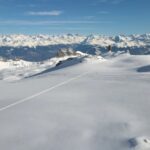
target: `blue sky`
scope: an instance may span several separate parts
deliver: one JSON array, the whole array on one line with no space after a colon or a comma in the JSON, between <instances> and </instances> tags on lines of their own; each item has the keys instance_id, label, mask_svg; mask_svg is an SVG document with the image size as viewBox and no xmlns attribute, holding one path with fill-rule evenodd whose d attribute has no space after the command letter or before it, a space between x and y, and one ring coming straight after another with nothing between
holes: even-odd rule
<instances>
[{"instance_id":1,"label":"blue sky","mask_svg":"<svg viewBox=\"0 0 150 150\"><path fill-rule=\"evenodd\" d=\"M114 35L121 34L135 34L150 33L150 0L0 0L0 34L61 34L68 33L87 34L85 35L92 34Z\"/></svg>"}]
</instances>

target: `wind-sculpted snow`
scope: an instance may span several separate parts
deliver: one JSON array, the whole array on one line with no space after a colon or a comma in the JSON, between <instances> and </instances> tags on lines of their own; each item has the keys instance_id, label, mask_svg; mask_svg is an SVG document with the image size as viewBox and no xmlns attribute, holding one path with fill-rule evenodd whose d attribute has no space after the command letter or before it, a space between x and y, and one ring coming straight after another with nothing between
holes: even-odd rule
<instances>
[{"instance_id":1,"label":"wind-sculpted snow","mask_svg":"<svg viewBox=\"0 0 150 150\"><path fill-rule=\"evenodd\" d=\"M129 140L129 143L132 149L133 148L136 150L149 150L150 148L150 141L148 137L136 137L138 138L133 138Z\"/></svg>"}]
</instances>

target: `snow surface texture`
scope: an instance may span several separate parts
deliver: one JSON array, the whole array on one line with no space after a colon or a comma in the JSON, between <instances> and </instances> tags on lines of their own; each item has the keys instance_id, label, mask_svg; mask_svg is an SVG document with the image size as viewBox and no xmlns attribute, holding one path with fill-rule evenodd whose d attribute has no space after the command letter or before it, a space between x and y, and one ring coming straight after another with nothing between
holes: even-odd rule
<instances>
[{"instance_id":1,"label":"snow surface texture","mask_svg":"<svg viewBox=\"0 0 150 150\"><path fill-rule=\"evenodd\" d=\"M2 150L84 150L150 150L150 121L149 117L150 111L150 94L149 90L150 86L150 72L146 71L137 71L145 66L149 66L150 62L150 55L137 56L133 56L129 54L120 54L109 53L105 56L105 60L95 57L82 57L81 61L78 56L68 61L62 61L53 71L49 71L14 82L7 82L3 80L0 80L0 88L1 92L0 99L0 146Z\"/></svg>"},{"instance_id":2,"label":"snow surface texture","mask_svg":"<svg viewBox=\"0 0 150 150\"><path fill-rule=\"evenodd\" d=\"M149 150L150 148L150 140L146 137L140 137L136 138L133 138L129 140L130 145L131 147L135 147L137 149L142 150L140 149L145 149Z\"/></svg>"}]
</instances>

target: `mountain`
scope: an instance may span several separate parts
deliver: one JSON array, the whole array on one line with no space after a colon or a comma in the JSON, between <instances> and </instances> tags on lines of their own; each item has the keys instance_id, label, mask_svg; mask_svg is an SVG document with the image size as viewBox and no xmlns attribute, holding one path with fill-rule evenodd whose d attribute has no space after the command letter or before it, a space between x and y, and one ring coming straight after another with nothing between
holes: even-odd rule
<instances>
[{"instance_id":1,"label":"mountain","mask_svg":"<svg viewBox=\"0 0 150 150\"><path fill-rule=\"evenodd\" d=\"M120 35L112 37L96 35L92 35L86 36L68 34L66 35L60 35L56 36L46 35L39 35L35 36L27 35L0 35L0 70L4 70L0 72L0 79L20 79L37 74L46 70L58 66L66 61L68 65L68 59L75 58L75 62L79 62L83 60L85 56L88 57L102 56L103 57L114 57L123 53L129 53L133 55L146 55L150 54L150 34L136 35L128 35L130 36ZM110 55L108 53L108 46L111 46L111 50L112 50ZM72 63L69 61L70 65L75 63Z\"/></svg>"},{"instance_id":2,"label":"mountain","mask_svg":"<svg viewBox=\"0 0 150 150\"><path fill-rule=\"evenodd\" d=\"M123 35L108 37L110 36L91 35L87 36L68 34L66 35L52 35L35 35L37 36L31 35L0 35L0 56L7 59L22 59L28 61L32 61L34 62L41 61L55 57L59 50L65 48L70 48L76 50L74 51L79 51L93 55L99 53L102 55L107 52L108 52L108 46L111 45L112 49L113 52L122 51L126 52L128 51L133 55L145 55L150 54L150 34L136 35L131 35L127 36Z\"/></svg>"},{"instance_id":3,"label":"mountain","mask_svg":"<svg viewBox=\"0 0 150 150\"><path fill-rule=\"evenodd\" d=\"M29 47L46 46L50 45L65 44L74 44L82 42L86 37L78 35L66 34L68 35L60 35L56 36L50 35L38 35L34 36L30 35L0 35L0 46L19 47L23 47L25 46Z\"/></svg>"},{"instance_id":4,"label":"mountain","mask_svg":"<svg viewBox=\"0 0 150 150\"><path fill-rule=\"evenodd\" d=\"M110 45L118 47L133 47L133 46L137 47L146 46L150 46L150 34L136 35L131 35L127 36L123 35L115 36L108 37L110 36L105 36L95 35L85 36L74 34L76 35L71 34L67 34L65 35L23 35L0 35L0 46L4 46L17 47L21 46L21 47L25 46L29 47L46 46L50 45L67 44L78 44L95 45L106 46Z\"/></svg>"}]
</instances>

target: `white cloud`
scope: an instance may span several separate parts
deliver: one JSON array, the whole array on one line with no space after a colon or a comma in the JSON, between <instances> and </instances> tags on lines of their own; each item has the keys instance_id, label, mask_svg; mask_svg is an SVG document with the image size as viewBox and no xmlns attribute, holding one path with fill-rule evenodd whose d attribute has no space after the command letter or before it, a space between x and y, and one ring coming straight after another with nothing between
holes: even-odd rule
<instances>
[{"instance_id":1,"label":"white cloud","mask_svg":"<svg viewBox=\"0 0 150 150\"><path fill-rule=\"evenodd\" d=\"M29 25L33 26L32 25L36 26L47 25L45 26L53 25L68 24L104 24L113 23L110 21L96 21L84 20L86 21L78 20L70 20L54 21L38 21L22 20L2 20L1 22L0 20L0 25L26 25L24 26L28 25L29 27Z\"/></svg>"},{"instance_id":2,"label":"white cloud","mask_svg":"<svg viewBox=\"0 0 150 150\"><path fill-rule=\"evenodd\" d=\"M118 4L124 1L125 0L98 0L98 3L107 3L114 4Z\"/></svg>"},{"instance_id":3,"label":"white cloud","mask_svg":"<svg viewBox=\"0 0 150 150\"><path fill-rule=\"evenodd\" d=\"M29 5L25 4L27 5L23 4L17 4L16 7L23 8L29 7L30 8L34 8L38 5L32 4L27 4Z\"/></svg>"},{"instance_id":4,"label":"white cloud","mask_svg":"<svg viewBox=\"0 0 150 150\"><path fill-rule=\"evenodd\" d=\"M42 11L34 12L36 11L27 12L28 15L39 16L58 16L62 14L64 12L59 10L58 10L55 10L51 11Z\"/></svg>"}]
</instances>

